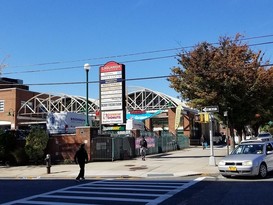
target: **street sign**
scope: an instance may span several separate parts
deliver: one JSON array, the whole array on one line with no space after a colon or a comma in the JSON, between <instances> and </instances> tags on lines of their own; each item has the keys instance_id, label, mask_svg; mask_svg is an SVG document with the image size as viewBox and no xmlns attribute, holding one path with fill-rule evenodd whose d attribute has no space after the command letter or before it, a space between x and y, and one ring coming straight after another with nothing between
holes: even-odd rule
<instances>
[{"instance_id":1,"label":"street sign","mask_svg":"<svg viewBox=\"0 0 273 205\"><path fill-rule=\"evenodd\" d=\"M219 107L217 106L208 106L203 108L202 107L202 111L207 112L219 112Z\"/></svg>"},{"instance_id":2,"label":"street sign","mask_svg":"<svg viewBox=\"0 0 273 205\"><path fill-rule=\"evenodd\" d=\"M209 121L209 113L205 112L201 112L201 113L195 115L195 122L204 123L208 123Z\"/></svg>"}]
</instances>

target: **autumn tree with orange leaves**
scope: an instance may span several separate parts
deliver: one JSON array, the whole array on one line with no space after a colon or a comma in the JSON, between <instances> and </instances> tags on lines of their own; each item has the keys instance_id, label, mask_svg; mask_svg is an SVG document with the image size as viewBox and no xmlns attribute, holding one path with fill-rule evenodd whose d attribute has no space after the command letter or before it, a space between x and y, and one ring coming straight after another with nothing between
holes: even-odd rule
<instances>
[{"instance_id":1,"label":"autumn tree with orange leaves","mask_svg":"<svg viewBox=\"0 0 273 205\"><path fill-rule=\"evenodd\" d=\"M219 110L218 117L224 121L223 112L228 111L228 118L231 137L231 144L234 149L234 137L233 130L236 129L241 136L246 125L252 125L256 132L259 126L272 119L273 107L273 85L272 81L273 73L273 68L268 69L262 64L263 60L263 55L261 51L255 52L245 43L242 42L242 36L238 34L233 39L229 37L220 37L217 45L204 42L197 45L190 51L183 50L178 56L178 66L171 69L171 77L167 78L170 83L170 87L175 89L181 96L183 100L187 101L190 106L199 109L212 105L219 105ZM255 117L259 113L259 118Z\"/></svg>"}]
</instances>

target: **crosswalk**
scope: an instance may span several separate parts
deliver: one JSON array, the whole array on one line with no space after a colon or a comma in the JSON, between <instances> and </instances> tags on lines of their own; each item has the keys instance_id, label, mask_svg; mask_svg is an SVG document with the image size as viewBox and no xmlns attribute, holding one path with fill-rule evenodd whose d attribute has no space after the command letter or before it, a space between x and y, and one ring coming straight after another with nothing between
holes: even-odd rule
<instances>
[{"instance_id":1,"label":"crosswalk","mask_svg":"<svg viewBox=\"0 0 273 205\"><path fill-rule=\"evenodd\" d=\"M75 186L73 186L45 193L10 202L4 204L7 205L21 205L25 204L46 205L85 205L100 204L123 205L127 204L134 205L139 205L143 204L150 205L158 204L189 187L204 179L203 177L188 181L160 180L161 181L153 180L102 180L85 183L80 183Z\"/></svg>"}]
</instances>

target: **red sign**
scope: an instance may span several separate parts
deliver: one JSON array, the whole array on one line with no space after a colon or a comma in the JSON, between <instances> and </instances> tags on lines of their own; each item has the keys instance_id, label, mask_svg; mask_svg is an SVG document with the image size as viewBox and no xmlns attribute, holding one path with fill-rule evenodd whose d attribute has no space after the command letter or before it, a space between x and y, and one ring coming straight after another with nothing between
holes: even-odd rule
<instances>
[{"instance_id":1,"label":"red sign","mask_svg":"<svg viewBox=\"0 0 273 205\"><path fill-rule=\"evenodd\" d=\"M130 111L130 114L145 114L147 112L144 110L134 110Z\"/></svg>"},{"instance_id":2,"label":"red sign","mask_svg":"<svg viewBox=\"0 0 273 205\"><path fill-rule=\"evenodd\" d=\"M126 123L125 95L125 65L117 63L113 61L111 61L100 67L100 110L101 124L117 124Z\"/></svg>"},{"instance_id":3,"label":"red sign","mask_svg":"<svg viewBox=\"0 0 273 205\"><path fill-rule=\"evenodd\" d=\"M122 64L119 64L113 61L109 61L111 62L106 63L104 66L100 67L100 72L102 73L107 72L122 71Z\"/></svg>"},{"instance_id":4,"label":"red sign","mask_svg":"<svg viewBox=\"0 0 273 205\"><path fill-rule=\"evenodd\" d=\"M100 110L96 110L95 115L98 116L100 115Z\"/></svg>"}]
</instances>

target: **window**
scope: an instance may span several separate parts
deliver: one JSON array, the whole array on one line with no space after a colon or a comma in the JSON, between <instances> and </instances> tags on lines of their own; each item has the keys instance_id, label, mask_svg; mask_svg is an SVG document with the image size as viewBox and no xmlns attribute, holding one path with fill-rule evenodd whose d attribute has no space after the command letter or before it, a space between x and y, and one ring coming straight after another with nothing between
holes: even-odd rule
<instances>
[{"instance_id":1,"label":"window","mask_svg":"<svg viewBox=\"0 0 273 205\"><path fill-rule=\"evenodd\" d=\"M266 151L272 151L273 149L272 145L269 143L266 145Z\"/></svg>"},{"instance_id":2,"label":"window","mask_svg":"<svg viewBox=\"0 0 273 205\"><path fill-rule=\"evenodd\" d=\"M26 101L21 101L21 106L25 106L24 105L28 107L33 108L33 102L27 102L26 104Z\"/></svg>"},{"instance_id":3,"label":"window","mask_svg":"<svg viewBox=\"0 0 273 205\"><path fill-rule=\"evenodd\" d=\"M4 112L4 100L0 100L0 112Z\"/></svg>"}]
</instances>

